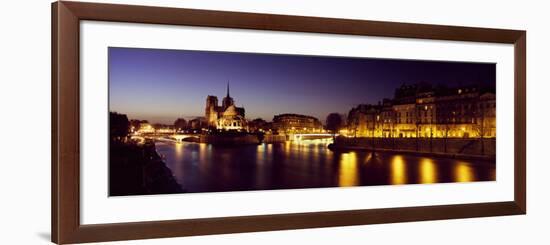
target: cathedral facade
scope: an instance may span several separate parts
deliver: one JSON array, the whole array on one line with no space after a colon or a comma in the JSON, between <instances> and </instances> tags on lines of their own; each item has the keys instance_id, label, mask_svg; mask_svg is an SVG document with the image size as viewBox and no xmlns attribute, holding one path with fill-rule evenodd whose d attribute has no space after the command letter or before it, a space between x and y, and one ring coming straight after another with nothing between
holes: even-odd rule
<instances>
[{"instance_id":1,"label":"cathedral facade","mask_svg":"<svg viewBox=\"0 0 550 245\"><path fill-rule=\"evenodd\" d=\"M237 130L239 131L247 129L247 122L245 118L245 110L243 107L239 107L235 106L235 100L230 96L229 87L228 83L226 97L223 98L221 106L218 103L218 99L216 96L208 95L206 101L205 116L207 121L208 127L217 129L222 130Z\"/></svg>"}]
</instances>

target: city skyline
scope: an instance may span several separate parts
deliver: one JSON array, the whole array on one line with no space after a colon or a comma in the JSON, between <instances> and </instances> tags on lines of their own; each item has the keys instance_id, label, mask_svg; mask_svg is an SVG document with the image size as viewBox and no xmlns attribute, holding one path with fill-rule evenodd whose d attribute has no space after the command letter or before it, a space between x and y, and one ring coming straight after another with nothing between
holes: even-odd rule
<instances>
[{"instance_id":1,"label":"city skyline","mask_svg":"<svg viewBox=\"0 0 550 245\"><path fill-rule=\"evenodd\" d=\"M220 100L224 97L227 83L231 85L231 96L235 99L236 105L246 107L246 115L248 119L262 118L267 121L271 121L274 115L288 113L311 115L323 121L328 114L334 112L345 114L355 105L369 103L374 104L385 98L392 98L395 89L404 83L408 84L421 82L435 85L442 84L450 87L475 85L495 88L496 64L476 63L340 57L285 55L198 51L125 48L111 48L109 50L109 110L127 114L132 119L148 120L153 123L171 124L176 119L203 116L206 95L216 95Z\"/></svg>"}]
</instances>

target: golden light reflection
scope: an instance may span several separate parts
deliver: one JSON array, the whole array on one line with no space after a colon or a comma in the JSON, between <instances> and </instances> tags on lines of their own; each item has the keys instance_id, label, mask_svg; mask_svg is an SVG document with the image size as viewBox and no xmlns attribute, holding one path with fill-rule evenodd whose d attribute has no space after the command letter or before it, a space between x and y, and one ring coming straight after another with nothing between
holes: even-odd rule
<instances>
[{"instance_id":1,"label":"golden light reflection","mask_svg":"<svg viewBox=\"0 0 550 245\"><path fill-rule=\"evenodd\" d=\"M181 158L181 157L183 153L183 145L179 142L178 141L175 145L175 154L178 159Z\"/></svg>"},{"instance_id":2,"label":"golden light reflection","mask_svg":"<svg viewBox=\"0 0 550 245\"><path fill-rule=\"evenodd\" d=\"M266 148L266 144L259 144L261 145L257 145L257 152L260 153L264 153Z\"/></svg>"},{"instance_id":3,"label":"golden light reflection","mask_svg":"<svg viewBox=\"0 0 550 245\"><path fill-rule=\"evenodd\" d=\"M426 158L422 158L420 164L419 172L420 176L420 183L436 183L438 180L437 169L437 165L431 160L433 159Z\"/></svg>"},{"instance_id":4,"label":"golden light reflection","mask_svg":"<svg viewBox=\"0 0 550 245\"><path fill-rule=\"evenodd\" d=\"M348 153L344 153L341 155L339 173L339 186L343 187L350 186L356 186L359 184L358 173L358 169L357 156L355 152L350 152Z\"/></svg>"},{"instance_id":5,"label":"golden light reflection","mask_svg":"<svg viewBox=\"0 0 550 245\"><path fill-rule=\"evenodd\" d=\"M210 154L206 151L210 150L210 147L206 145L208 144L202 143L200 143L199 146L199 159L201 163L205 163L206 161L206 157Z\"/></svg>"},{"instance_id":6,"label":"golden light reflection","mask_svg":"<svg viewBox=\"0 0 550 245\"><path fill-rule=\"evenodd\" d=\"M459 163L455 165L454 172L455 178L455 182L470 182L475 181L473 170L471 166L467 163L463 162L459 162Z\"/></svg>"},{"instance_id":7,"label":"golden light reflection","mask_svg":"<svg viewBox=\"0 0 550 245\"><path fill-rule=\"evenodd\" d=\"M392 158L391 163L391 183L395 185L402 184L407 184L406 166L402 156L398 155L396 155Z\"/></svg>"},{"instance_id":8,"label":"golden light reflection","mask_svg":"<svg viewBox=\"0 0 550 245\"><path fill-rule=\"evenodd\" d=\"M319 145L319 141L317 141L312 147L311 152L312 158L313 156L313 161L317 162L319 161L320 153L320 149L318 148L322 147Z\"/></svg>"},{"instance_id":9,"label":"golden light reflection","mask_svg":"<svg viewBox=\"0 0 550 245\"><path fill-rule=\"evenodd\" d=\"M333 160L333 156L334 152L330 150L325 150L323 155L325 159L327 162L331 162Z\"/></svg>"},{"instance_id":10,"label":"golden light reflection","mask_svg":"<svg viewBox=\"0 0 550 245\"><path fill-rule=\"evenodd\" d=\"M268 144L264 144L266 143L259 145L258 144L256 154L257 158L257 162L261 164L263 164L265 160L266 150L268 148Z\"/></svg>"},{"instance_id":11,"label":"golden light reflection","mask_svg":"<svg viewBox=\"0 0 550 245\"><path fill-rule=\"evenodd\" d=\"M318 156L320 152L320 147L322 146L316 145L312 148L313 153Z\"/></svg>"},{"instance_id":12,"label":"golden light reflection","mask_svg":"<svg viewBox=\"0 0 550 245\"><path fill-rule=\"evenodd\" d=\"M285 141L285 146L284 144L285 152L284 150L285 154L285 155L289 155L290 154L291 142L289 141Z\"/></svg>"}]
</instances>

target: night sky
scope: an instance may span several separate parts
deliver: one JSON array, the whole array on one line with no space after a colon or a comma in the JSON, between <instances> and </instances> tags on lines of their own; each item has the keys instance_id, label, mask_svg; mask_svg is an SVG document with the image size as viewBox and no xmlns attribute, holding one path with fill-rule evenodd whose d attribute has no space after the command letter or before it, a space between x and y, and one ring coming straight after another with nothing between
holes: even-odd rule
<instances>
[{"instance_id":1,"label":"night sky","mask_svg":"<svg viewBox=\"0 0 550 245\"><path fill-rule=\"evenodd\" d=\"M109 86L110 110L126 114L132 119L148 120L153 123L162 123L171 124L178 118L190 118L204 115L207 94L217 96L220 103L226 92L226 85L229 81L231 95L235 100L237 106L245 106L247 119L262 118L270 122L275 114L292 113L311 115L323 121L330 112L347 113L353 106L363 103L376 103L384 98L392 98L395 89L404 83L409 84L423 82L434 84L443 84L451 87L474 84L495 87L496 64L483 63L442 62L384 59L262 54L151 49L117 48L110 47L109 52Z\"/></svg>"}]
</instances>

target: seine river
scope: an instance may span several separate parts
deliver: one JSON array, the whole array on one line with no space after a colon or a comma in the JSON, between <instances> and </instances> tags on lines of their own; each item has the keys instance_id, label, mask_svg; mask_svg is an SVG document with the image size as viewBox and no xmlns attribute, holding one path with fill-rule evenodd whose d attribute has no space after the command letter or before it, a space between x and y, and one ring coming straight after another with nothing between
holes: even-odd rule
<instances>
[{"instance_id":1,"label":"seine river","mask_svg":"<svg viewBox=\"0 0 550 245\"><path fill-rule=\"evenodd\" d=\"M424 157L397 154L377 153L373 156L370 152L333 152L326 147L332 141L330 139L294 142L228 147L186 142L181 143L161 142L156 143L157 150L173 173L176 180L186 192L211 192L278 189L334 187L430 183L488 181L495 180L495 168L494 164L477 161Z\"/></svg>"}]
</instances>

